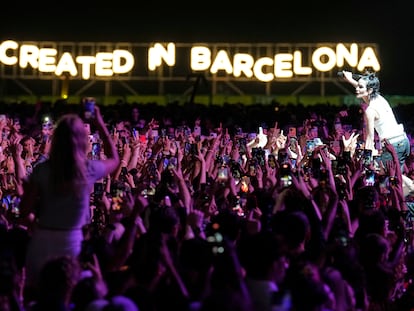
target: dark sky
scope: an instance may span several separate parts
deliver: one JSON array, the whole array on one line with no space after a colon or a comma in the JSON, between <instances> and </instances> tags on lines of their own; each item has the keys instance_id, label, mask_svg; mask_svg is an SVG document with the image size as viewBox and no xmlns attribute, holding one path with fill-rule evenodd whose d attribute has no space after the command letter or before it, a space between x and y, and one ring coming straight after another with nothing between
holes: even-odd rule
<instances>
[{"instance_id":1,"label":"dark sky","mask_svg":"<svg viewBox=\"0 0 414 311\"><path fill-rule=\"evenodd\" d=\"M383 94L414 95L414 81L412 73L414 68L413 53L414 43L412 13L409 1L398 0L390 1L305 1L269 1L249 1L245 4L241 1L193 1L189 4L176 1L161 2L153 1L120 1L111 1L109 6L102 1L87 1L53 2L48 6L36 3L26 4L16 1L6 3L0 17L0 39L44 41L101 41L152 42L157 41L194 42L240 42L247 43L262 42L277 43L288 42L292 43L335 42L363 42L378 43L382 67L380 75Z\"/></svg>"}]
</instances>

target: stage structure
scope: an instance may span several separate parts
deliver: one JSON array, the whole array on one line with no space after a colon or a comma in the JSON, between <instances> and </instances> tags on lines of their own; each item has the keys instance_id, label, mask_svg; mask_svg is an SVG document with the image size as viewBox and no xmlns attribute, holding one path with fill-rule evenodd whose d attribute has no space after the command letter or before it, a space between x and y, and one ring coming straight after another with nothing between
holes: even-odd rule
<instances>
[{"instance_id":1,"label":"stage structure","mask_svg":"<svg viewBox=\"0 0 414 311\"><path fill-rule=\"evenodd\" d=\"M40 95L44 93L63 96L101 93L104 97L123 94L136 95L195 94L232 94L236 95L255 94L269 95L281 93L295 95L310 89L323 97L333 86L337 92L349 94L349 91L338 78L337 72L345 69L360 72L371 70L380 71L379 49L375 43L269 43L186 43L164 42L142 43L114 42L46 42L30 41L20 42L9 40L0 42L0 94L16 92L28 95Z\"/></svg>"}]
</instances>

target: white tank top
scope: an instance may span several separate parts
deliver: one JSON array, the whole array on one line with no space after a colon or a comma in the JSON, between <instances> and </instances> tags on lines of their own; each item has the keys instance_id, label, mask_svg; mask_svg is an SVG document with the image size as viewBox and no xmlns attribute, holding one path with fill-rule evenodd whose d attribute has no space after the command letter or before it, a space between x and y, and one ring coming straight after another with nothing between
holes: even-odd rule
<instances>
[{"instance_id":1,"label":"white tank top","mask_svg":"<svg viewBox=\"0 0 414 311\"><path fill-rule=\"evenodd\" d=\"M404 129L402 124L398 124L396 120L395 116L388 102L382 96L378 95L375 99L371 100L369 107L375 111L376 111L379 118L374 120L374 127L379 136L380 140L393 138L398 136L404 134Z\"/></svg>"}]
</instances>

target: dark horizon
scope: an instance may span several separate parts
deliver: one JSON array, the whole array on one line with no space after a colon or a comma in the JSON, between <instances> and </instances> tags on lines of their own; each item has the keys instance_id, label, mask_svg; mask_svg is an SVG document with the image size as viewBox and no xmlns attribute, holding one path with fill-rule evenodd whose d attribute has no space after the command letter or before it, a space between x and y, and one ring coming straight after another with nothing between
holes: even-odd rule
<instances>
[{"instance_id":1,"label":"dark horizon","mask_svg":"<svg viewBox=\"0 0 414 311\"><path fill-rule=\"evenodd\" d=\"M332 2L322 1L297 5L284 3L270 6L258 2L245 7L237 2L232 9L230 3L225 4L230 8L223 8L220 2L210 1L205 7L193 8L184 4L145 4L137 9L129 4L119 0L116 7L105 8L99 3L78 4L75 0L69 7L58 9L27 5L19 14L15 4L7 3L4 12L9 12L0 21L0 40L11 39L21 41L44 41L139 42L165 42L170 41L188 43L205 42L254 43L262 42L273 43L360 42L378 43L382 70L378 73L381 81L381 92L385 95L414 95L413 60L411 55L414 42L411 32L408 4L402 1L370 4L350 0L342 7L333 6Z\"/></svg>"}]
</instances>

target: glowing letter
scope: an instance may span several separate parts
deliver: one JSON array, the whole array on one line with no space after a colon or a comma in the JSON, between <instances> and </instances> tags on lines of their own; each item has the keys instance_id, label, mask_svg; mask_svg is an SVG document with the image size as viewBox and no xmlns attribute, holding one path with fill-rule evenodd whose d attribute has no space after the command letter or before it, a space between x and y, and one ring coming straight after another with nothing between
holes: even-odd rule
<instances>
[{"instance_id":1,"label":"glowing letter","mask_svg":"<svg viewBox=\"0 0 414 311\"><path fill-rule=\"evenodd\" d=\"M82 65L82 78L86 80L90 78L90 69L91 65L96 63L96 61L95 57L89 56L79 56L77 57L76 58L76 62Z\"/></svg>"},{"instance_id":2,"label":"glowing letter","mask_svg":"<svg viewBox=\"0 0 414 311\"><path fill-rule=\"evenodd\" d=\"M39 52L39 71L44 72L54 72L56 69L56 59L57 51L56 49L48 48L41 48Z\"/></svg>"},{"instance_id":3,"label":"glowing letter","mask_svg":"<svg viewBox=\"0 0 414 311\"><path fill-rule=\"evenodd\" d=\"M30 64L32 68L38 68L39 66L38 59L39 53L39 49L37 46L33 45L22 45L20 49L20 55L19 64L21 68L27 68L28 64Z\"/></svg>"},{"instance_id":4,"label":"glowing letter","mask_svg":"<svg viewBox=\"0 0 414 311\"><path fill-rule=\"evenodd\" d=\"M275 77L280 78L289 78L293 76L292 67L292 63L293 58L292 54L285 53L275 54L275 67L274 69Z\"/></svg>"},{"instance_id":5,"label":"glowing letter","mask_svg":"<svg viewBox=\"0 0 414 311\"><path fill-rule=\"evenodd\" d=\"M253 75L252 68L254 64L254 60L252 56L248 54L238 53L234 56L233 64L234 70L234 76L236 77L240 77L242 72L248 77L251 78Z\"/></svg>"},{"instance_id":6,"label":"glowing letter","mask_svg":"<svg viewBox=\"0 0 414 311\"><path fill-rule=\"evenodd\" d=\"M133 56L129 51L123 50L114 50L113 53L113 62L112 69L113 67L113 72L118 74L123 73L129 72L134 67L135 61ZM121 59L124 59L125 61L122 65L121 63Z\"/></svg>"},{"instance_id":7,"label":"glowing letter","mask_svg":"<svg viewBox=\"0 0 414 311\"><path fill-rule=\"evenodd\" d=\"M210 71L212 74L216 74L219 70L225 70L227 74L231 74L233 69L232 66L231 62L228 55L226 51L222 50L220 50L217 54L217 55L211 67Z\"/></svg>"},{"instance_id":8,"label":"glowing letter","mask_svg":"<svg viewBox=\"0 0 414 311\"><path fill-rule=\"evenodd\" d=\"M377 58L374 51L371 47L367 47L364 51L361 57L357 68L360 71L364 71L362 70L366 68L371 66L374 71L378 71L380 70L380 66Z\"/></svg>"},{"instance_id":9,"label":"glowing letter","mask_svg":"<svg viewBox=\"0 0 414 311\"><path fill-rule=\"evenodd\" d=\"M344 45L345 44L338 44L336 49L337 59L337 65L338 67L342 67L344 66L344 62L345 58L347 62L351 67L356 67L358 62L358 45L354 43L352 45L351 43L350 51L348 51Z\"/></svg>"},{"instance_id":10,"label":"glowing letter","mask_svg":"<svg viewBox=\"0 0 414 311\"><path fill-rule=\"evenodd\" d=\"M265 66L272 66L274 63L272 58L267 57L263 57L263 58L258 59L255 64L253 69L254 73L258 80L265 82L269 82L269 81L273 80L274 77L272 73L264 73L262 68Z\"/></svg>"},{"instance_id":11,"label":"glowing letter","mask_svg":"<svg viewBox=\"0 0 414 311\"><path fill-rule=\"evenodd\" d=\"M201 71L206 70L210 67L211 63L211 51L206 47L200 46L196 46L191 48L191 69L197 71Z\"/></svg>"},{"instance_id":12,"label":"glowing letter","mask_svg":"<svg viewBox=\"0 0 414 311\"><path fill-rule=\"evenodd\" d=\"M312 62L314 65L319 71L326 72L330 70L335 67L336 63L336 59L335 50L334 52L331 48L325 47L321 47L317 49L316 49L312 55ZM325 58L327 58L327 61L325 61ZM323 57L324 59L321 58Z\"/></svg>"},{"instance_id":13,"label":"glowing letter","mask_svg":"<svg viewBox=\"0 0 414 311\"><path fill-rule=\"evenodd\" d=\"M111 76L113 75L112 66L112 57L113 57L112 53L102 52L96 54L96 59L95 72L97 76Z\"/></svg>"},{"instance_id":14,"label":"glowing letter","mask_svg":"<svg viewBox=\"0 0 414 311\"><path fill-rule=\"evenodd\" d=\"M299 51L295 51L293 55L293 67L295 74L300 75L310 75L312 72L312 68L308 67L302 67L302 53Z\"/></svg>"},{"instance_id":15,"label":"glowing letter","mask_svg":"<svg viewBox=\"0 0 414 311\"><path fill-rule=\"evenodd\" d=\"M175 65L175 44L173 43L168 43L167 46L167 50L165 49L163 45L159 43L155 43L153 47L148 49L148 69L152 71L153 71L162 64L162 60L164 60L167 65L171 67Z\"/></svg>"},{"instance_id":16,"label":"glowing letter","mask_svg":"<svg viewBox=\"0 0 414 311\"><path fill-rule=\"evenodd\" d=\"M7 54L7 50L14 50L18 49L18 43L14 41L8 40L9 41L5 41L0 44L0 62L6 65L13 65L17 64L18 60L19 59L15 56L8 56Z\"/></svg>"},{"instance_id":17,"label":"glowing letter","mask_svg":"<svg viewBox=\"0 0 414 311\"><path fill-rule=\"evenodd\" d=\"M69 52L65 52L60 59L56 67L56 69L55 74L59 76L64 72L69 72L71 76L76 76L78 73L76 66L71 54Z\"/></svg>"}]
</instances>

